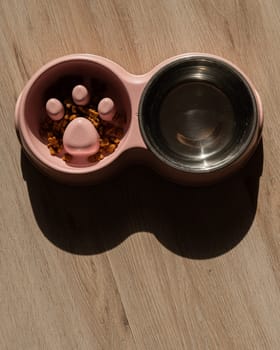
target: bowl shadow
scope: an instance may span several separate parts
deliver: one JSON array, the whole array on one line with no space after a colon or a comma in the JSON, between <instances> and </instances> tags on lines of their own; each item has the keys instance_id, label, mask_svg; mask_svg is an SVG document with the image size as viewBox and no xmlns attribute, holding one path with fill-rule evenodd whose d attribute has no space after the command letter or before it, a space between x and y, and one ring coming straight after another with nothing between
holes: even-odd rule
<instances>
[{"instance_id":1,"label":"bowl shadow","mask_svg":"<svg viewBox=\"0 0 280 350\"><path fill-rule=\"evenodd\" d=\"M62 250L75 254L86 255L98 254L109 250L117 246L133 233L145 231L155 235L160 242L169 250L181 256L194 259L203 259L215 257L224 254L236 246L249 231L255 216L257 205L259 182L263 165L263 146L261 141L256 151L244 168L233 176L215 185L204 187L185 187L169 182L146 167L140 166L130 166L109 181L92 186L71 186L59 183L41 174L31 163L22 151L21 158L21 165L23 176L26 182L34 215L40 229L47 239Z\"/></svg>"}]
</instances>

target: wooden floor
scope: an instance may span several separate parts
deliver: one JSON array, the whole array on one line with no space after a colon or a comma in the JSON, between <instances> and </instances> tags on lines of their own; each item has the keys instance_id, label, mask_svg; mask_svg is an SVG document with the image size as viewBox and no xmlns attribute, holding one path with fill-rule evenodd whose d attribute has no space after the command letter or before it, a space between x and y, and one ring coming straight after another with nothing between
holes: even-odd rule
<instances>
[{"instance_id":1,"label":"wooden floor","mask_svg":"<svg viewBox=\"0 0 280 350\"><path fill-rule=\"evenodd\" d=\"M110 1L4 0L0 2L0 167L1 171L0 230L0 349L14 350L109 349L171 349L280 349L280 344L280 67L280 0L211 0L165 1L148 0L136 1L114 0ZM244 171L231 179L210 188L182 188L168 182L145 168L133 166L106 183L91 187L79 188L58 184L37 172L23 154L14 129L14 110L17 97L32 74L50 59L71 53L92 53L111 58L133 74L145 73L166 58L181 53L194 51L213 53L231 60L247 73L258 89L264 105L265 119L262 143Z\"/></svg>"}]
</instances>

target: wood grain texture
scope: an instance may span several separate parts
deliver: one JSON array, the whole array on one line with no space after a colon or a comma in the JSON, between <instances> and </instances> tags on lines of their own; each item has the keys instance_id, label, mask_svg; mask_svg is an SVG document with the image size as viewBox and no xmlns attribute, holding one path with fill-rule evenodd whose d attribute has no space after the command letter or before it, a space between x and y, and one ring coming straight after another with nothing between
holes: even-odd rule
<instances>
[{"instance_id":1,"label":"wood grain texture","mask_svg":"<svg viewBox=\"0 0 280 350\"><path fill-rule=\"evenodd\" d=\"M280 345L280 169L279 143L280 125L279 111L280 107L280 2L276 0L214 0L70 1L12 0L0 2L0 149L1 189L0 212L0 348L9 350L30 349L173 349L279 349ZM83 52L98 54L114 60L132 73L145 73L162 60L177 54L190 51L210 52L230 59L244 70L255 84L263 101L265 113L263 145L241 174L213 187L202 189L181 188L140 167L132 167L107 183L80 189L57 184L37 172L22 153L14 128L14 109L16 100L25 83L37 69L50 60L65 54Z\"/></svg>"}]
</instances>

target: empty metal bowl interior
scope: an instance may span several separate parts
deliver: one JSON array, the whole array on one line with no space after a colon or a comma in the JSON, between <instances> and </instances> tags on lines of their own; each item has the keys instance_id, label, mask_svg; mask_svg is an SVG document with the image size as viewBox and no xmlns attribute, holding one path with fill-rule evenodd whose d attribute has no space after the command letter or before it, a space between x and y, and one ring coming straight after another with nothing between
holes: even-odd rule
<instances>
[{"instance_id":1,"label":"empty metal bowl interior","mask_svg":"<svg viewBox=\"0 0 280 350\"><path fill-rule=\"evenodd\" d=\"M190 57L177 60L161 69L151 78L142 95L139 106L139 121L142 135L148 147L156 156L169 165L186 172L210 172L224 167L232 163L245 152L252 139L257 124L256 105L254 95L245 79L238 71L228 64L215 58Z\"/></svg>"}]
</instances>

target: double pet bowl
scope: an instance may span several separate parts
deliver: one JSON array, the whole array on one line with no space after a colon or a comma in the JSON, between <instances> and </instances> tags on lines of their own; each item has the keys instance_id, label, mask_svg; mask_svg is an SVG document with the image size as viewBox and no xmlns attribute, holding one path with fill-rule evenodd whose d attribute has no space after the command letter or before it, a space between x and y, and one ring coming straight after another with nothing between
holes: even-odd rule
<instances>
[{"instance_id":1,"label":"double pet bowl","mask_svg":"<svg viewBox=\"0 0 280 350\"><path fill-rule=\"evenodd\" d=\"M229 61L213 55L192 53L176 56L164 61L148 73L143 75L132 75L117 64L102 57L86 54L77 54L65 56L49 62L33 75L24 88L18 99L15 113L17 130L24 149L29 157L38 168L46 174L60 181L70 183L89 183L99 181L114 173L127 162L140 161L152 167L161 174L174 181L182 184L197 185L215 182L234 172L243 166L255 150L260 139L263 121L262 105L259 96L248 77ZM61 88L70 88L75 84L84 84L89 89L93 89L95 84L104 91L104 97L108 96L114 101L117 109L126 118L125 133L114 153L95 163L87 162L80 164L64 162L61 158L50 154L47 145L40 132L40 126L46 115L45 105L48 99Z\"/></svg>"}]
</instances>

